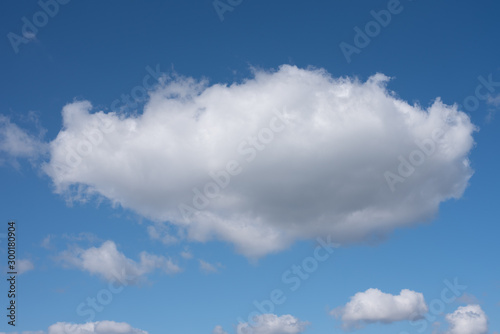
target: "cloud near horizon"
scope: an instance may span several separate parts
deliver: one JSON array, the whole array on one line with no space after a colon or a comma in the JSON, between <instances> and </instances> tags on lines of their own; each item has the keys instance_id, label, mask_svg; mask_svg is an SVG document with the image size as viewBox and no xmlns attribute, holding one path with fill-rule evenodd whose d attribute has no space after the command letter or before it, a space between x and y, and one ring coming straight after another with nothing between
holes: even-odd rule
<instances>
[{"instance_id":1,"label":"cloud near horizon","mask_svg":"<svg viewBox=\"0 0 500 334\"><path fill-rule=\"evenodd\" d=\"M440 203L452 198L461 198L473 173L468 160L474 141L472 135L476 129L466 114L436 99L428 108L408 104L386 88L389 78L378 73L364 82L350 78L333 78L325 71L284 65L275 71L256 71L253 78L229 85L214 84L183 77L169 79L149 93L149 100L138 114L120 114L95 111L89 101L72 102L62 109L63 128L50 144L50 159L42 168L52 179L55 192L73 200L85 200L100 197L158 223L167 222L180 233L166 240L159 231L149 228L150 235L166 243L182 238L202 242L217 239L234 244L237 251L248 257L256 258L285 249L297 240L330 235L333 242L343 244L380 241L396 228L410 226L432 219L438 212Z\"/></svg>"},{"instance_id":2,"label":"cloud near horizon","mask_svg":"<svg viewBox=\"0 0 500 334\"><path fill-rule=\"evenodd\" d=\"M19 334L148 334L148 332L134 328L128 324L123 322L105 321L98 321L96 322L90 322L83 324L77 324L62 322L55 323L49 327L47 332L43 331L24 331ZM6 333L0 332L0 334L15 334L18 332Z\"/></svg>"},{"instance_id":3,"label":"cloud near horizon","mask_svg":"<svg viewBox=\"0 0 500 334\"><path fill-rule=\"evenodd\" d=\"M344 329L360 328L367 324L379 322L386 324L404 320L413 321L419 319L428 312L428 307L425 301L423 294L411 290L405 289L401 290L400 295L395 295L384 293L378 289L371 288L363 292L357 292L345 306L332 310L330 314L340 319Z\"/></svg>"}]
</instances>

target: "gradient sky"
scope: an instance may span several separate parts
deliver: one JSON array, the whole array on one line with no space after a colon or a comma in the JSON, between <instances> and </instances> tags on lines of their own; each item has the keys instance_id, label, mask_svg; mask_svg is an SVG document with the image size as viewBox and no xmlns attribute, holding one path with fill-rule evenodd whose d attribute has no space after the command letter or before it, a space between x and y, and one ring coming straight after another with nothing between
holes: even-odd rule
<instances>
[{"instance_id":1,"label":"gradient sky","mask_svg":"<svg viewBox=\"0 0 500 334\"><path fill-rule=\"evenodd\" d=\"M274 289L282 290L286 300L266 313L282 317L288 314L303 322L290 329L261 329L255 334L303 333L342 333L350 329L358 333L500 333L500 294L498 193L500 162L498 155L500 92L499 2L492 1L456 1L402 0L395 10L394 1L261 1L220 1L231 9L219 14L212 1L71 1L61 5L36 32L21 32L24 23L43 9L37 1L6 1L0 14L0 92L0 129L1 207L0 233L6 233L8 220L17 221L18 257L27 271L18 276L18 316L16 328L6 325L6 283L0 284L0 332L71 333L48 328L59 322L71 324L112 321L149 333L222 333L238 333L237 325L257 310L254 303L269 299ZM107 186L108 193L77 188L78 184L99 189L100 176L87 182L85 170L69 182L69 192L57 190L54 174L47 173L59 148L54 140L65 129L71 132L86 120L76 118L85 107L74 102L91 101L91 114L115 112L123 117L114 119L120 130L124 119L140 118L149 99L140 99L136 104L123 102L121 97L144 85L147 76L153 90L178 82L181 97L189 80L206 80L205 87L214 87L206 106L241 105L235 115L252 113L240 96L260 96L269 92L267 81L297 85L298 93L281 96L273 91L268 96L283 100L307 96L294 81L301 76L344 78L353 78L354 101L363 101L377 113L385 109L378 93L387 92L385 98L406 101L409 105L427 110L438 97L447 106L457 106L453 126L467 115L476 129L462 128L449 142L463 151L474 173L459 198L447 199L446 189L438 196L439 210L402 214L408 222L397 222L352 241L340 236L339 247L313 270L294 292L283 278L287 271L315 254L318 237L326 238L325 228L313 236L307 224L293 231L305 237L275 238L264 245L241 243L232 237L197 238L162 217L162 205L142 201L143 195L128 178ZM395 296L405 289L422 294L428 307L440 300L447 281L467 286L454 301L445 303L443 309L433 313L431 308L420 325L411 324L407 316L389 315L350 324L331 313L334 309L347 317L347 305L355 295L373 288ZM77 308L114 282L107 274L111 263L135 276L129 285L112 295L112 301L91 317ZM155 161L169 167L168 177L182 179L182 163L200 165L211 159L190 155L164 158L146 145L129 161L152 161L145 170L155 175ZM488 319L486 331L476 322L470 331L452 329L454 311L477 304ZM450 170L439 170L439 166L456 167L457 162L444 154L435 158L442 162L427 179L424 173L412 184L416 189L424 182L464 181ZM375 18L370 12L384 10L394 8L390 20L362 45L356 46L357 27L362 30ZM398 166L398 154L374 152L367 147L350 147L358 134L345 134L353 141L334 144L353 152L352 158L365 151L378 161ZM233 185L235 195L255 184L255 194L262 195L266 169L254 172L263 179L242 179ZM306 168L296 178L325 171L313 168L319 161L283 156L284 169L290 160ZM387 114L378 117L386 124L400 124L389 137L403 148L405 125ZM255 211L287 194L287 189L278 189L265 200L248 202ZM174 147L194 135L182 126L167 147ZM105 154L89 167L90 173L103 170L108 163ZM68 105L76 107L75 118L63 123L62 109ZM392 79L372 86L366 82L378 72ZM324 211L321 200L330 201L334 195L314 193L314 202ZM190 107L174 92L170 98L180 111ZM318 96L340 86L317 83ZM151 110L161 110L166 98L157 93L158 105L150 103ZM0 262L3 267L7 258L5 242L1 239ZM346 57L341 46L348 44L358 50ZM316 206L299 200L298 208L303 212ZM170 79L150 80L157 69ZM331 168L334 181L344 177L333 164ZM106 265L98 261L109 252L114 256ZM132 164L115 166L119 169L137 171ZM241 86L242 95L227 88L234 84ZM304 137L312 148L316 147L315 138ZM290 219L283 211L271 217ZM119 333L94 330L73 333ZM470 134L475 144L465 150ZM70 139L62 139L60 147L71 144ZM22 42L11 42L14 32ZM424 206L415 200L415 211ZM352 227L345 234L361 232ZM375 300L378 310L385 301ZM117 145L125 138L116 135ZM255 73L264 77L253 81ZM359 177L361 187L367 180ZM436 194L424 194L429 200Z\"/></svg>"}]
</instances>

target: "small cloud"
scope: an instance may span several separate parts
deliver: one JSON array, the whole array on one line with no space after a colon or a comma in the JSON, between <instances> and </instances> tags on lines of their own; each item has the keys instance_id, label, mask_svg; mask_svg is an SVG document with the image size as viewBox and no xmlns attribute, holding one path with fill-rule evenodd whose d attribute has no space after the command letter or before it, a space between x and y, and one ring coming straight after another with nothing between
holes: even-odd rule
<instances>
[{"instance_id":1,"label":"small cloud","mask_svg":"<svg viewBox=\"0 0 500 334\"><path fill-rule=\"evenodd\" d=\"M490 123L493 119L496 113L500 108L500 94L499 94L495 96L491 96L491 95L488 97L487 104L491 106L491 107L488 111L488 113L486 117L486 121Z\"/></svg>"},{"instance_id":2,"label":"small cloud","mask_svg":"<svg viewBox=\"0 0 500 334\"><path fill-rule=\"evenodd\" d=\"M217 272L217 268L213 265L209 263L202 260L199 260L199 262L200 270L201 270L207 273L212 273Z\"/></svg>"},{"instance_id":3,"label":"small cloud","mask_svg":"<svg viewBox=\"0 0 500 334\"><path fill-rule=\"evenodd\" d=\"M219 325L217 326L213 329L212 334L228 334L227 332L223 330L223 328Z\"/></svg>"},{"instance_id":4,"label":"small cloud","mask_svg":"<svg viewBox=\"0 0 500 334\"><path fill-rule=\"evenodd\" d=\"M218 272L218 269L224 267L221 263L211 264L207 262L200 259L199 262L199 264L200 270L206 273L214 273Z\"/></svg>"},{"instance_id":5,"label":"small cloud","mask_svg":"<svg viewBox=\"0 0 500 334\"><path fill-rule=\"evenodd\" d=\"M16 260L17 271L19 275L20 275L26 272L34 269L34 265L30 260L26 259Z\"/></svg>"},{"instance_id":6,"label":"small cloud","mask_svg":"<svg viewBox=\"0 0 500 334\"><path fill-rule=\"evenodd\" d=\"M500 106L500 94L499 94L495 96L489 96L487 102L489 104L498 107Z\"/></svg>"},{"instance_id":7,"label":"small cloud","mask_svg":"<svg viewBox=\"0 0 500 334\"><path fill-rule=\"evenodd\" d=\"M44 142L39 138L22 129L15 124L11 122L9 118L3 115L0 115L0 152L4 156L3 160L9 160L12 165L16 167L18 166L17 159L22 158L28 159L32 161L44 154L48 151L48 144Z\"/></svg>"},{"instance_id":8,"label":"small cloud","mask_svg":"<svg viewBox=\"0 0 500 334\"><path fill-rule=\"evenodd\" d=\"M162 242L163 244L167 245L171 245L176 243L180 240L179 239L171 234L170 231L169 227L165 224L155 224L157 225L152 225L148 226L147 230L149 237L153 240L158 240Z\"/></svg>"},{"instance_id":9,"label":"small cloud","mask_svg":"<svg viewBox=\"0 0 500 334\"><path fill-rule=\"evenodd\" d=\"M332 310L330 314L342 320L344 329L361 328L367 324L379 322L385 324L406 320L413 321L422 318L423 315L428 312L428 308L425 302L423 294L406 289L401 290L400 295L395 295L384 293L378 289L372 289L365 290L365 292L357 292L345 306Z\"/></svg>"},{"instance_id":10,"label":"small cloud","mask_svg":"<svg viewBox=\"0 0 500 334\"><path fill-rule=\"evenodd\" d=\"M148 332L134 328L127 323L123 322L120 323L112 321L98 321L96 322L88 322L84 324L78 324L62 322L58 322L50 326L47 331L34 331L12 332L8 333L0 332L0 334L76 334L148 334Z\"/></svg>"},{"instance_id":11,"label":"small cloud","mask_svg":"<svg viewBox=\"0 0 500 334\"><path fill-rule=\"evenodd\" d=\"M456 301L460 303L467 304L479 304L479 300L474 295L467 293L463 293Z\"/></svg>"},{"instance_id":12,"label":"small cloud","mask_svg":"<svg viewBox=\"0 0 500 334\"><path fill-rule=\"evenodd\" d=\"M134 328L126 322L119 323L112 321L100 321L96 322L90 322L83 324L76 324L60 322L50 326L48 330L48 334L77 334L81 333L90 334L148 334L148 332L138 329Z\"/></svg>"},{"instance_id":13,"label":"small cloud","mask_svg":"<svg viewBox=\"0 0 500 334\"><path fill-rule=\"evenodd\" d=\"M245 334L249 333L258 334L279 334L283 333L290 334L298 334L303 332L309 324L308 322L304 322L288 314L289 315L278 316L274 314L261 314L253 318L254 324L246 323L238 323L236 331L237 334Z\"/></svg>"},{"instance_id":14,"label":"small cloud","mask_svg":"<svg viewBox=\"0 0 500 334\"><path fill-rule=\"evenodd\" d=\"M53 244L52 246L51 242L53 238L53 235L49 235L43 239L41 243L41 247L46 248L44 249L49 249L53 248Z\"/></svg>"},{"instance_id":15,"label":"small cloud","mask_svg":"<svg viewBox=\"0 0 500 334\"><path fill-rule=\"evenodd\" d=\"M155 255L145 252L141 252L139 262L126 257L123 253L119 252L116 245L113 241L109 240L103 243L100 247L92 247L87 249L75 248L63 252L59 255L59 259L66 267L75 267L79 269L101 277L108 281L114 281L136 283L142 279L147 274L157 269L159 269L168 274L173 274L181 272L181 268L174 263L170 258Z\"/></svg>"},{"instance_id":16,"label":"small cloud","mask_svg":"<svg viewBox=\"0 0 500 334\"><path fill-rule=\"evenodd\" d=\"M63 234L62 237L64 239L75 242L79 242L84 241L92 243L102 241L101 239L94 234L89 232L81 232L77 234Z\"/></svg>"},{"instance_id":17,"label":"small cloud","mask_svg":"<svg viewBox=\"0 0 500 334\"><path fill-rule=\"evenodd\" d=\"M180 253L180 254L182 258L187 259L192 259L193 257L192 253L190 251L186 250Z\"/></svg>"},{"instance_id":18,"label":"small cloud","mask_svg":"<svg viewBox=\"0 0 500 334\"><path fill-rule=\"evenodd\" d=\"M488 331L488 320L484 312L479 305L469 305L460 307L453 313L447 314L445 318L449 324L449 329L445 334L486 334Z\"/></svg>"}]
</instances>

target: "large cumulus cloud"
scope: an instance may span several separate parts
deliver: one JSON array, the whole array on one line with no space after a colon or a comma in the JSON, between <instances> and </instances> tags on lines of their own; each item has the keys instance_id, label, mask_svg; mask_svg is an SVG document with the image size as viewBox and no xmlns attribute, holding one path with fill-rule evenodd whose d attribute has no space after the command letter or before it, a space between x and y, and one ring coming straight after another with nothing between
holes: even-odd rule
<instances>
[{"instance_id":1,"label":"large cumulus cloud","mask_svg":"<svg viewBox=\"0 0 500 334\"><path fill-rule=\"evenodd\" d=\"M44 169L52 179L58 193L83 199L98 195L155 221L170 223L185 231L188 238L199 241L218 239L234 243L238 251L253 258L285 248L295 240L329 234L333 242L348 243L376 239L398 227L410 225L427 220L437 213L440 203L450 198L460 198L472 174L467 158L473 145L473 127L468 117L454 106L445 105L438 99L428 108L408 104L386 88L388 78L380 73L363 82L349 78L332 78L326 71L283 66L274 72L257 71L252 79L230 85L213 84L180 77L166 81L163 85L150 93L149 101L141 112L129 115L95 111L88 100L65 105L62 113L64 127L50 146L51 158Z\"/></svg>"}]
</instances>

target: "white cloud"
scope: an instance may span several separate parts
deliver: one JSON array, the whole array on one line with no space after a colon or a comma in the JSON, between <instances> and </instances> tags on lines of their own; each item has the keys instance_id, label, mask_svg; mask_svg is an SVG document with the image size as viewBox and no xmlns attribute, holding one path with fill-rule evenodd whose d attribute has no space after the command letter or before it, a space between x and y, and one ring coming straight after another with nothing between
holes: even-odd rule
<instances>
[{"instance_id":1,"label":"white cloud","mask_svg":"<svg viewBox=\"0 0 500 334\"><path fill-rule=\"evenodd\" d=\"M54 236L49 234L48 236L43 239L41 243L41 247L45 248L46 249L51 249L53 247L51 242Z\"/></svg>"},{"instance_id":2,"label":"white cloud","mask_svg":"<svg viewBox=\"0 0 500 334\"><path fill-rule=\"evenodd\" d=\"M120 323L112 321L101 321L97 322L91 322L84 324L76 324L66 323L60 322L50 326L48 330L48 334L148 334L147 332L142 330L136 329L126 323Z\"/></svg>"},{"instance_id":3,"label":"white cloud","mask_svg":"<svg viewBox=\"0 0 500 334\"><path fill-rule=\"evenodd\" d=\"M217 326L216 326L212 332L212 334L228 334L227 332L223 330L223 328L219 325Z\"/></svg>"},{"instance_id":4,"label":"white cloud","mask_svg":"<svg viewBox=\"0 0 500 334\"><path fill-rule=\"evenodd\" d=\"M217 268L213 265L209 263L202 260L199 260L199 262L200 270L201 270L208 273L211 272L217 272Z\"/></svg>"},{"instance_id":5,"label":"white cloud","mask_svg":"<svg viewBox=\"0 0 500 334\"><path fill-rule=\"evenodd\" d=\"M215 264L212 264L203 260L200 259L199 262L199 266L201 271L208 273L214 273L218 271L218 267L219 268L223 266L219 263Z\"/></svg>"},{"instance_id":6,"label":"white cloud","mask_svg":"<svg viewBox=\"0 0 500 334\"><path fill-rule=\"evenodd\" d=\"M42 142L40 139L30 134L26 131L22 129L15 124L10 122L10 119L0 114L0 152L4 153L9 158L26 158L33 159L47 152L48 148L47 144Z\"/></svg>"},{"instance_id":7,"label":"white cloud","mask_svg":"<svg viewBox=\"0 0 500 334\"><path fill-rule=\"evenodd\" d=\"M390 323L398 321L407 320L412 321L420 318L429 311L425 302L423 294L406 289L402 290L399 295L393 295L384 293L377 289L369 289L364 292L357 292L346 305L331 311L331 314L342 320L344 328L356 328L361 327L366 324L378 322L385 323Z\"/></svg>"},{"instance_id":8,"label":"white cloud","mask_svg":"<svg viewBox=\"0 0 500 334\"><path fill-rule=\"evenodd\" d=\"M254 318L254 323L241 323L237 325L236 333L239 334L296 334L301 333L305 330L308 323L300 321L300 320L290 315L284 315L279 317L274 314L262 314Z\"/></svg>"},{"instance_id":9,"label":"white cloud","mask_svg":"<svg viewBox=\"0 0 500 334\"><path fill-rule=\"evenodd\" d=\"M169 229L167 225L165 224L157 224L155 225L150 225L147 229L149 237L154 240L158 240L162 242L163 244L168 245L174 244L178 242L180 240L179 239L171 234Z\"/></svg>"},{"instance_id":10,"label":"white cloud","mask_svg":"<svg viewBox=\"0 0 500 334\"><path fill-rule=\"evenodd\" d=\"M67 233L62 234L62 238L67 240L80 242L82 241L91 242L96 242L101 241L95 234L88 232L81 232L77 234L65 234Z\"/></svg>"},{"instance_id":11,"label":"white cloud","mask_svg":"<svg viewBox=\"0 0 500 334\"><path fill-rule=\"evenodd\" d=\"M100 321L96 322L90 322L83 324L76 324L61 322L54 324L49 327L47 332L43 331L26 331L20 333L22 334L96 334L148 334L148 332L138 329L133 328L132 326L126 323L122 322L121 323L112 321ZM0 334L17 334L17 332L4 333L0 331Z\"/></svg>"},{"instance_id":12,"label":"white cloud","mask_svg":"<svg viewBox=\"0 0 500 334\"><path fill-rule=\"evenodd\" d=\"M284 249L296 240L331 234L333 243L346 243L378 240L398 227L408 226L431 219L438 211L440 203L450 198L461 198L472 172L467 159L473 144L474 127L466 114L437 100L425 110L416 105L410 105L385 88L387 77L379 73L363 83L350 78L334 79L326 71L283 66L275 72L256 71L255 78L230 86L218 84L212 85L187 78L176 78L152 92L142 114L122 115L101 112L91 113L92 105L87 101L68 104L63 109L63 128L50 146L51 158L44 169L54 182L56 192L75 199L86 199L98 195L157 222L168 222L186 231L188 239L203 242L216 239L232 242L239 252L251 257L257 257ZM397 173L400 156L408 159L422 141L435 147L421 165L392 192L384 175L388 171ZM201 209L193 214L181 214L180 204ZM443 131L442 138L430 144L435 130ZM214 183L209 173L220 173L219 185ZM223 171L228 168L234 172L232 176ZM194 197L199 190L204 196ZM239 165L227 165L235 160Z\"/></svg>"},{"instance_id":13,"label":"white cloud","mask_svg":"<svg viewBox=\"0 0 500 334\"><path fill-rule=\"evenodd\" d=\"M488 104L492 105L497 107L500 106L500 94L499 94L495 96L491 96L491 94L488 98Z\"/></svg>"},{"instance_id":14,"label":"white cloud","mask_svg":"<svg viewBox=\"0 0 500 334\"><path fill-rule=\"evenodd\" d=\"M461 303L468 304L478 304L479 302L478 298L475 296L471 294L464 292L463 294L456 299L456 301Z\"/></svg>"},{"instance_id":15,"label":"white cloud","mask_svg":"<svg viewBox=\"0 0 500 334\"><path fill-rule=\"evenodd\" d=\"M31 260L25 259L21 259L16 261L16 265L18 274L22 274L26 272L34 269L34 265Z\"/></svg>"},{"instance_id":16,"label":"white cloud","mask_svg":"<svg viewBox=\"0 0 500 334\"><path fill-rule=\"evenodd\" d=\"M45 334L45 332L43 331L25 331L21 332L0 332L0 334Z\"/></svg>"},{"instance_id":17,"label":"white cloud","mask_svg":"<svg viewBox=\"0 0 500 334\"><path fill-rule=\"evenodd\" d=\"M488 100L487 101L488 105L492 106L494 108L490 108L486 117L487 122L488 121L492 121L495 115L495 114L500 106L500 94L499 94L495 96L488 96Z\"/></svg>"},{"instance_id":18,"label":"white cloud","mask_svg":"<svg viewBox=\"0 0 500 334\"><path fill-rule=\"evenodd\" d=\"M180 252L181 257L187 260L191 259L193 258L193 254L189 251L187 250Z\"/></svg>"},{"instance_id":19,"label":"white cloud","mask_svg":"<svg viewBox=\"0 0 500 334\"><path fill-rule=\"evenodd\" d=\"M154 255L144 252L140 252L140 261L138 262L126 257L123 253L119 252L114 242L109 240L103 243L99 248L93 247L86 249L77 248L65 251L61 253L60 258L66 265L73 266L99 276L109 281L116 281L133 283L136 282L148 273L156 269L160 269L169 274L179 273L181 270L170 258Z\"/></svg>"},{"instance_id":20,"label":"white cloud","mask_svg":"<svg viewBox=\"0 0 500 334\"><path fill-rule=\"evenodd\" d=\"M484 312L479 305L468 305L460 307L453 313L446 315L446 319L449 324L449 330L445 333L450 334L486 334L488 331L488 320Z\"/></svg>"}]
</instances>

